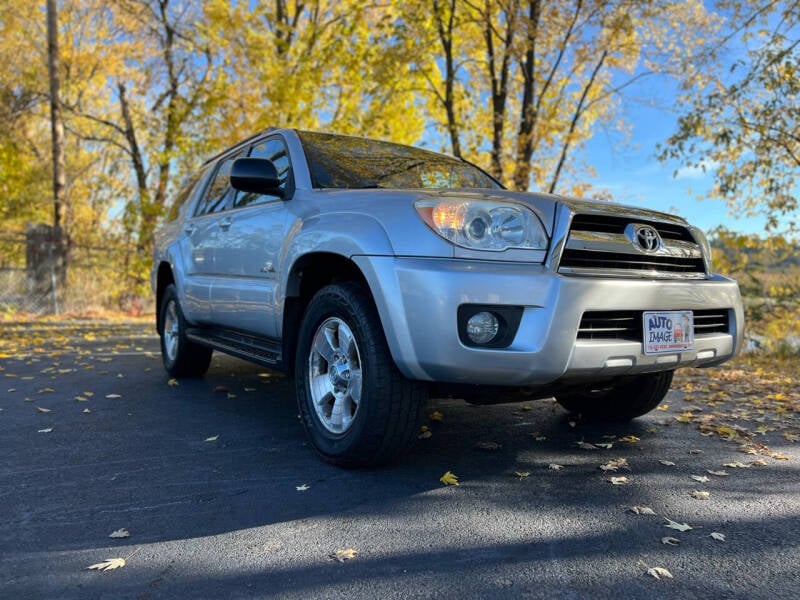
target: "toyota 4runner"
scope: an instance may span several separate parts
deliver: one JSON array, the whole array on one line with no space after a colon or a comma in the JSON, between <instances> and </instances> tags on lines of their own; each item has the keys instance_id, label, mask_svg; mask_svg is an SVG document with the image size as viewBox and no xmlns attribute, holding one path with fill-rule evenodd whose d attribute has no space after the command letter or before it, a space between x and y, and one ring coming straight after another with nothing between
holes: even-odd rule
<instances>
[{"instance_id":1,"label":"toyota 4runner","mask_svg":"<svg viewBox=\"0 0 800 600\"><path fill-rule=\"evenodd\" d=\"M152 276L164 368L173 377L204 375L214 349L293 375L300 415L311 443L325 460L345 467L386 463L415 441L428 395L448 395L480 404L553 397L565 408L591 418L627 420L654 410L668 391L676 368L716 366L733 356L742 342L743 312L737 283L712 272L710 248L702 232L679 217L649 210L534 193L509 192L481 170L463 160L415 148L369 139L275 128L259 134L208 160L179 192L167 220L157 235Z\"/></svg>"}]
</instances>

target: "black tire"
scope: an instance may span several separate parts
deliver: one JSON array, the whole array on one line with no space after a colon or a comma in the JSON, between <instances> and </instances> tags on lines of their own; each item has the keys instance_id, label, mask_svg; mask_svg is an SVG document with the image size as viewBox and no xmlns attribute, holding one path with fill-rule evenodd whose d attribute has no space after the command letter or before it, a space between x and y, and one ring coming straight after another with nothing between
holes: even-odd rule
<instances>
[{"instance_id":1,"label":"black tire","mask_svg":"<svg viewBox=\"0 0 800 600\"><path fill-rule=\"evenodd\" d=\"M572 412L581 414L585 418L592 420L617 421L628 421L652 411L659 405L669 390L673 377L673 370L640 375L627 379L622 382L598 388L589 388L585 390L557 394L556 399L563 407Z\"/></svg>"},{"instance_id":2,"label":"black tire","mask_svg":"<svg viewBox=\"0 0 800 600\"><path fill-rule=\"evenodd\" d=\"M212 349L190 341L186 336L187 325L179 302L174 284L169 284L164 291L159 309L159 315L162 361L165 369L172 377L196 377L204 375L208 370L212 355Z\"/></svg>"},{"instance_id":3,"label":"black tire","mask_svg":"<svg viewBox=\"0 0 800 600\"><path fill-rule=\"evenodd\" d=\"M325 461L346 468L372 466L389 462L411 447L416 440L427 398L427 385L404 378L392 360L375 305L363 286L352 282L326 286L313 297L306 310L300 327L295 364L295 383L300 416L311 443Z\"/></svg>"}]
</instances>

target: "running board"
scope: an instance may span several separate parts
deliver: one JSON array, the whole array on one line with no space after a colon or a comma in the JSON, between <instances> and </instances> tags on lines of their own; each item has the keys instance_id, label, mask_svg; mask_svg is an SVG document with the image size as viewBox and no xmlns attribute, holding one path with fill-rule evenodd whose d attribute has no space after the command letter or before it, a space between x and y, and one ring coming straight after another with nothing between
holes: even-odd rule
<instances>
[{"instance_id":1,"label":"running board","mask_svg":"<svg viewBox=\"0 0 800 600\"><path fill-rule=\"evenodd\" d=\"M279 369L283 367L281 344L276 341L252 336L234 331L219 329L195 328L189 328L186 335L189 340L212 348L221 352L271 368Z\"/></svg>"}]
</instances>

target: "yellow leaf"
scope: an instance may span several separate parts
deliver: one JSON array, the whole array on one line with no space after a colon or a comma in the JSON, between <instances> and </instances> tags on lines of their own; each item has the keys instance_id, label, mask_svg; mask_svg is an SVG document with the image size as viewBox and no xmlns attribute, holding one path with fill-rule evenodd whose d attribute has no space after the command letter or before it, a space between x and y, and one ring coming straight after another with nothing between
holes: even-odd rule
<instances>
[{"instance_id":1,"label":"yellow leaf","mask_svg":"<svg viewBox=\"0 0 800 600\"><path fill-rule=\"evenodd\" d=\"M172 378L168 380L167 384L170 386L178 386L179 384L179 383L176 378Z\"/></svg>"},{"instance_id":2,"label":"yellow leaf","mask_svg":"<svg viewBox=\"0 0 800 600\"><path fill-rule=\"evenodd\" d=\"M556 471L560 470L564 468L563 465L552 463L547 467L551 470L555 470Z\"/></svg>"},{"instance_id":3,"label":"yellow leaf","mask_svg":"<svg viewBox=\"0 0 800 600\"><path fill-rule=\"evenodd\" d=\"M620 439L620 441L628 443L635 443L641 441L639 440L641 439L634 435L629 435Z\"/></svg>"},{"instance_id":4,"label":"yellow leaf","mask_svg":"<svg viewBox=\"0 0 800 600\"><path fill-rule=\"evenodd\" d=\"M710 492L706 491L695 490L690 493L691 497L695 499L702 500L708 500L710 497Z\"/></svg>"},{"instance_id":5,"label":"yellow leaf","mask_svg":"<svg viewBox=\"0 0 800 600\"><path fill-rule=\"evenodd\" d=\"M358 551L352 548L347 548L338 550L331 554L330 557L336 560L341 563L354 558L358 555Z\"/></svg>"},{"instance_id":6,"label":"yellow leaf","mask_svg":"<svg viewBox=\"0 0 800 600\"><path fill-rule=\"evenodd\" d=\"M43 413L47 413L51 412L51 410L47 408L40 407L36 407L37 412Z\"/></svg>"},{"instance_id":7,"label":"yellow leaf","mask_svg":"<svg viewBox=\"0 0 800 600\"><path fill-rule=\"evenodd\" d=\"M647 573L656 579L661 579L661 577L669 578L673 578L672 574L666 569L662 567L652 567L647 570Z\"/></svg>"},{"instance_id":8,"label":"yellow leaf","mask_svg":"<svg viewBox=\"0 0 800 600\"><path fill-rule=\"evenodd\" d=\"M429 415L429 419L433 421L442 421L443 419L443 415L442 413L438 411L434 411Z\"/></svg>"},{"instance_id":9,"label":"yellow leaf","mask_svg":"<svg viewBox=\"0 0 800 600\"><path fill-rule=\"evenodd\" d=\"M659 460L659 461L662 465L669 466L675 466L676 463L672 462L674 461L664 460Z\"/></svg>"},{"instance_id":10,"label":"yellow leaf","mask_svg":"<svg viewBox=\"0 0 800 600\"><path fill-rule=\"evenodd\" d=\"M91 565L86 569L104 571L113 570L125 566L125 559L121 558L112 558L106 559L103 562Z\"/></svg>"},{"instance_id":11,"label":"yellow leaf","mask_svg":"<svg viewBox=\"0 0 800 600\"><path fill-rule=\"evenodd\" d=\"M515 471L514 474L520 479L522 479L527 478L530 474L530 472L522 471Z\"/></svg>"},{"instance_id":12,"label":"yellow leaf","mask_svg":"<svg viewBox=\"0 0 800 600\"><path fill-rule=\"evenodd\" d=\"M204 440L206 442L213 442L219 439L219 435L215 435L209 437Z\"/></svg>"},{"instance_id":13,"label":"yellow leaf","mask_svg":"<svg viewBox=\"0 0 800 600\"><path fill-rule=\"evenodd\" d=\"M709 481L708 477L704 475L691 475L690 478L698 482L705 483Z\"/></svg>"},{"instance_id":14,"label":"yellow leaf","mask_svg":"<svg viewBox=\"0 0 800 600\"><path fill-rule=\"evenodd\" d=\"M621 477L611 477L608 481L614 485L624 485L629 483L629 482L628 478L624 476L619 476Z\"/></svg>"},{"instance_id":15,"label":"yellow leaf","mask_svg":"<svg viewBox=\"0 0 800 600\"><path fill-rule=\"evenodd\" d=\"M440 476L440 482L446 485L450 485L459 486L458 477L448 470L441 478Z\"/></svg>"},{"instance_id":16,"label":"yellow leaf","mask_svg":"<svg viewBox=\"0 0 800 600\"><path fill-rule=\"evenodd\" d=\"M107 394L105 397L105 398L110 399L114 399L121 398L121 395L119 394L113 393L111 394Z\"/></svg>"}]
</instances>

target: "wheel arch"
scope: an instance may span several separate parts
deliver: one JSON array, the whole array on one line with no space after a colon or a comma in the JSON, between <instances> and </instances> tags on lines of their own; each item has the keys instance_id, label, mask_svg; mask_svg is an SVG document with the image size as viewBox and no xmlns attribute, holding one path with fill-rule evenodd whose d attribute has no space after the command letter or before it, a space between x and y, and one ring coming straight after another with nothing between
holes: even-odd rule
<instances>
[{"instance_id":1,"label":"wheel arch","mask_svg":"<svg viewBox=\"0 0 800 600\"><path fill-rule=\"evenodd\" d=\"M170 263L165 262L161 262L158 267L156 283L156 328L159 335L162 331L162 327L161 304L165 289L171 284L175 284L175 280Z\"/></svg>"},{"instance_id":2,"label":"wheel arch","mask_svg":"<svg viewBox=\"0 0 800 600\"><path fill-rule=\"evenodd\" d=\"M355 263L349 258L340 254L328 252L312 252L301 256L295 261L289 271L285 286L286 291L283 309L282 330L284 368L288 374L293 374L298 335L302 317L313 296L322 288L333 283L352 282L362 284L374 303L374 298L366 277Z\"/></svg>"}]
</instances>

